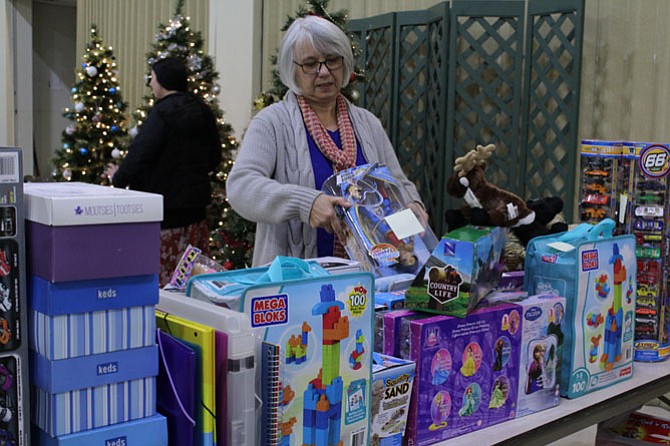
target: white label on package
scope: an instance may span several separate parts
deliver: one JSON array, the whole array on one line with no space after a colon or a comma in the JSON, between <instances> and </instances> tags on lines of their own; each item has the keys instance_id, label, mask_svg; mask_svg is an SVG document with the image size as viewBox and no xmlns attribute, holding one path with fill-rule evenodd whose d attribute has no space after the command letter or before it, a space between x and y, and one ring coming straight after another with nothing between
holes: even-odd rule
<instances>
[{"instance_id":1,"label":"white label on package","mask_svg":"<svg viewBox=\"0 0 670 446\"><path fill-rule=\"evenodd\" d=\"M548 246L559 251L565 252L569 252L575 249L575 246L565 242L557 241L556 242L552 242L547 244L547 246Z\"/></svg>"},{"instance_id":2,"label":"white label on package","mask_svg":"<svg viewBox=\"0 0 670 446\"><path fill-rule=\"evenodd\" d=\"M385 220L397 237L399 239L404 239L420 233L424 231L424 228L414 213L409 209L405 209L401 211L385 217Z\"/></svg>"}]
</instances>

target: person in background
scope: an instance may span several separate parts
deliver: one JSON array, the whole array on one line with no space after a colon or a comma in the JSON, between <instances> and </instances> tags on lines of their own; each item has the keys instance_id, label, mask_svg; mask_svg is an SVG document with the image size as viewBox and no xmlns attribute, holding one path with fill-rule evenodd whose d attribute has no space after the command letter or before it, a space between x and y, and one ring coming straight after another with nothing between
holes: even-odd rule
<instances>
[{"instance_id":1,"label":"person in background","mask_svg":"<svg viewBox=\"0 0 670 446\"><path fill-rule=\"evenodd\" d=\"M338 240L345 240L344 228L337 216L336 208L352 206L345 198L327 195L320 190L324 181L340 170L368 163L385 163L392 174L403 186L409 196L403 198L418 213L427 218L416 187L403 173L389 139L378 118L368 111L350 103L340 91L348 84L353 71L353 57L350 40L342 30L330 21L316 16L295 19L284 35L278 51L277 66L281 80L290 89L282 100L262 110L254 117L245 133L240 151L227 179L226 188L230 204L242 217L257 223L253 262L254 266L266 264L279 255L306 258L335 255L347 256Z\"/></svg>"},{"instance_id":2,"label":"person in background","mask_svg":"<svg viewBox=\"0 0 670 446\"><path fill-rule=\"evenodd\" d=\"M221 161L221 143L215 116L209 107L195 95L187 92L187 70L183 62L176 58L167 58L156 61L152 66L150 86L157 100L144 123L128 149L128 154L119 166L110 164L104 173L111 178L113 186L163 195L163 219L161 223L160 286L164 286L169 280L182 254L189 244L201 249L203 254L208 255L209 247L206 208L211 200L211 189L209 173L217 168Z\"/></svg>"}]
</instances>

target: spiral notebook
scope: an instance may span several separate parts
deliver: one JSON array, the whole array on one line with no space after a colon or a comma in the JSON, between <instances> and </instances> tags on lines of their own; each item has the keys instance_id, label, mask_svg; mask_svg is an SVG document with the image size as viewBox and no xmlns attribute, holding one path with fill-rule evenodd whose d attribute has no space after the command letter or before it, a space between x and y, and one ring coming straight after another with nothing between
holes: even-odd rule
<instances>
[{"instance_id":1,"label":"spiral notebook","mask_svg":"<svg viewBox=\"0 0 670 446\"><path fill-rule=\"evenodd\" d=\"M263 408L261 416L262 418L262 431L261 433L263 445L274 446L279 445L282 437L280 428L281 416L280 409L282 386L280 380L280 346L267 342L262 342L261 353L261 366L263 379L261 387L262 387Z\"/></svg>"}]
</instances>

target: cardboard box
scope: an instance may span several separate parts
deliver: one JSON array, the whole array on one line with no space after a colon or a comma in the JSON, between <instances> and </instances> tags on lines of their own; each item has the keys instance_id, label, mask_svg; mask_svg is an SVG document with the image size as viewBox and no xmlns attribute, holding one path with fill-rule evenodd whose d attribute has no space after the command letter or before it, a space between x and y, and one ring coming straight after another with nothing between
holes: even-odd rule
<instances>
[{"instance_id":1,"label":"cardboard box","mask_svg":"<svg viewBox=\"0 0 670 446\"><path fill-rule=\"evenodd\" d=\"M371 361L373 347L374 277L370 272L357 272L307 279L258 284L250 286L244 291L241 300L244 313L248 314L256 337L264 341L263 350L269 342L279 348L275 358L263 357L263 363L257 369L260 395L277 395L267 397L263 409L262 420L270 419L274 410L281 410L283 424L266 426L262 429L280 429L285 439L290 436L290 444L314 444L317 437L328 438L335 444L340 440L347 444L369 444ZM262 370L270 365L277 375L262 374ZM276 383L281 383L278 395L267 387L277 390ZM328 411L319 410L327 405ZM273 402L281 407L272 407Z\"/></svg>"},{"instance_id":2,"label":"cardboard box","mask_svg":"<svg viewBox=\"0 0 670 446\"><path fill-rule=\"evenodd\" d=\"M381 354L373 353L373 360L371 424L370 446L401 446L405 431L415 370L415 362L404 360Z\"/></svg>"},{"instance_id":3,"label":"cardboard box","mask_svg":"<svg viewBox=\"0 0 670 446\"><path fill-rule=\"evenodd\" d=\"M566 298L548 294L528 296L526 292L496 292L486 297L482 304L496 305L502 302L512 302L521 307L522 323L521 335L520 374L517 402L517 418L547 409L556 406L560 403L560 382L563 350Z\"/></svg>"},{"instance_id":4,"label":"cardboard box","mask_svg":"<svg viewBox=\"0 0 670 446\"><path fill-rule=\"evenodd\" d=\"M405 297L405 307L418 310L455 316L463 317L473 310L481 299L497 286L503 269L501 258L508 236L507 229L498 227L477 227L468 225L445 234L434 249L430 258L406 292Z\"/></svg>"},{"instance_id":5,"label":"cardboard box","mask_svg":"<svg viewBox=\"0 0 670 446\"><path fill-rule=\"evenodd\" d=\"M155 307L151 305L139 307L130 307L98 311L50 316L31 310L30 315L32 334L29 338L31 349L42 356L49 360L60 360L88 355L92 355L155 345Z\"/></svg>"},{"instance_id":6,"label":"cardboard box","mask_svg":"<svg viewBox=\"0 0 670 446\"><path fill-rule=\"evenodd\" d=\"M26 221L26 233L29 273L52 282L62 282L142 275L156 274L160 273L160 223L156 222L87 225L81 226L52 226Z\"/></svg>"},{"instance_id":7,"label":"cardboard box","mask_svg":"<svg viewBox=\"0 0 670 446\"><path fill-rule=\"evenodd\" d=\"M514 418L516 414L521 334L521 309L517 305L504 303L493 307L479 308L465 318L440 315L421 319L410 320L410 359L416 362L416 375L413 389L406 435L407 445L425 445L438 442Z\"/></svg>"},{"instance_id":8,"label":"cardboard box","mask_svg":"<svg viewBox=\"0 0 670 446\"><path fill-rule=\"evenodd\" d=\"M30 276L29 281L29 304L31 309L44 315L51 316L91 312L97 311L154 305L158 302L159 291L158 274L149 275L53 283L36 276Z\"/></svg>"},{"instance_id":9,"label":"cardboard box","mask_svg":"<svg viewBox=\"0 0 670 446\"><path fill-rule=\"evenodd\" d=\"M59 360L49 360L33 351L30 352L30 374L32 387L38 387L51 394L56 394L89 387L95 387L158 375L158 350L157 345L144 347Z\"/></svg>"},{"instance_id":10,"label":"cardboard box","mask_svg":"<svg viewBox=\"0 0 670 446\"><path fill-rule=\"evenodd\" d=\"M131 421L156 415L156 377L148 377L131 381L126 381L52 394L36 386L32 386L31 405L31 419L34 424L52 437L61 436Z\"/></svg>"},{"instance_id":11,"label":"cardboard box","mask_svg":"<svg viewBox=\"0 0 670 446\"><path fill-rule=\"evenodd\" d=\"M34 439L39 440L39 445L44 446L89 446L93 445L108 446L168 446L166 418L159 414L131 421L111 425L103 427L55 437L51 436L41 429L34 427L33 432Z\"/></svg>"},{"instance_id":12,"label":"cardboard box","mask_svg":"<svg viewBox=\"0 0 670 446\"><path fill-rule=\"evenodd\" d=\"M595 446L649 446L657 444L662 444L666 445L670 443L670 419L642 413L636 411L602 422L598 424L596 437Z\"/></svg>"},{"instance_id":13,"label":"cardboard box","mask_svg":"<svg viewBox=\"0 0 670 446\"><path fill-rule=\"evenodd\" d=\"M25 183L24 188L26 207L25 219L49 226L68 226L152 222L160 222L163 218L163 199L162 195L78 182L49 182L47 183Z\"/></svg>"}]
</instances>

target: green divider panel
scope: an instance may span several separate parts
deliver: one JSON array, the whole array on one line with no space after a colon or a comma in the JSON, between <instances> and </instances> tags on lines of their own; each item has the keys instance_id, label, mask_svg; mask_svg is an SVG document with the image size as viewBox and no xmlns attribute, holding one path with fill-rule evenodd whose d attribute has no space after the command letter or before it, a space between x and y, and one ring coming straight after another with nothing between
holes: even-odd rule
<instances>
[{"instance_id":1,"label":"green divider panel","mask_svg":"<svg viewBox=\"0 0 670 446\"><path fill-rule=\"evenodd\" d=\"M367 81L361 89L358 103L377 115L386 129L405 172L416 185L431 215L431 224L438 236L446 230L443 219L445 210L463 204L446 193L446 180L451 174L454 160L478 144L496 143L497 150L487 169L487 178L493 183L528 199L557 194L566 202L565 215L570 222L574 195L574 176L578 143L577 133L584 8L584 0L451 0L426 10L391 13L375 17L349 21L349 28L362 51L357 64L365 69Z\"/></svg>"}]
</instances>

